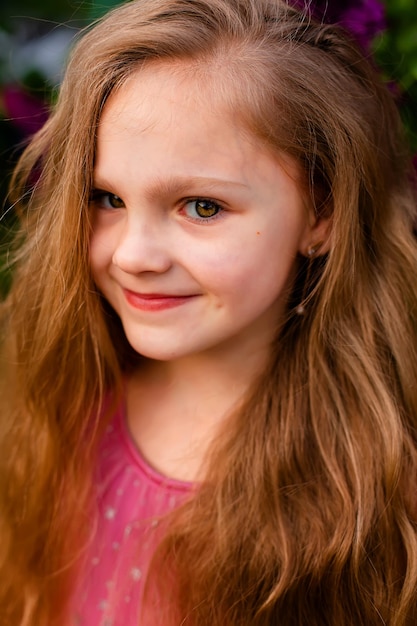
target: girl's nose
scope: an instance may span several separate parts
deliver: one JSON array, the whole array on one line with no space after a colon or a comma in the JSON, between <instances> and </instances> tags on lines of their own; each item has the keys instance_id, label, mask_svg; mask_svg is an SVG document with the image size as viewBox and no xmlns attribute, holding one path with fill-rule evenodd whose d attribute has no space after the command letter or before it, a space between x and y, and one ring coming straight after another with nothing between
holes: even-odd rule
<instances>
[{"instance_id":1,"label":"girl's nose","mask_svg":"<svg viewBox=\"0 0 417 626\"><path fill-rule=\"evenodd\" d=\"M112 258L113 264L124 272L134 274L145 272L163 273L169 270L172 264L172 259L166 234L161 226L141 220L133 223L127 219L121 230Z\"/></svg>"}]
</instances>

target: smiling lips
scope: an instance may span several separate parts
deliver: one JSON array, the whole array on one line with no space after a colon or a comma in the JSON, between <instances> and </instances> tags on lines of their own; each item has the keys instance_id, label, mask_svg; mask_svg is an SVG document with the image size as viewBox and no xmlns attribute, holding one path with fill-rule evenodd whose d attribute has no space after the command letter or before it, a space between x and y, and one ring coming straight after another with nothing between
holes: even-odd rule
<instances>
[{"instance_id":1,"label":"smiling lips","mask_svg":"<svg viewBox=\"0 0 417 626\"><path fill-rule=\"evenodd\" d=\"M138 293L125 289L123 289L127 302L133 307L145 311L161 311L179 306L189 301L193 298L197 297L197 294L185 295L160 294L156 293L152 294Z\"/></svg>"}]
</instances>

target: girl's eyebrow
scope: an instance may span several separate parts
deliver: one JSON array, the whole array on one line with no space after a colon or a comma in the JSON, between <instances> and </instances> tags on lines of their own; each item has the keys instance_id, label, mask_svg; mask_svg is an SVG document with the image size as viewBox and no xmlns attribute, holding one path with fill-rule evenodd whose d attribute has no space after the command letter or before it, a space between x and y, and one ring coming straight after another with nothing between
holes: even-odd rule
<instances>
[{"instance_id":1,"label":"girl's eyebrow","mask_svg":"<svg viewBox=\"0 0 417 626\"><path fill-rule=\"evenodd\" d=\"M209 189L210 187L218 189L248 189L247 185L240 181L231 180L213 177L193 176L188 177L172 177L165 179L157 178L146 184L143 194L147 200L174 195L189 194L194 190L198 191L202 187ZM110 191L118 189L117 178L101 176L99 172L94 175L94 180L93 184L96 188Z\"/></svg>"}]
</instances>

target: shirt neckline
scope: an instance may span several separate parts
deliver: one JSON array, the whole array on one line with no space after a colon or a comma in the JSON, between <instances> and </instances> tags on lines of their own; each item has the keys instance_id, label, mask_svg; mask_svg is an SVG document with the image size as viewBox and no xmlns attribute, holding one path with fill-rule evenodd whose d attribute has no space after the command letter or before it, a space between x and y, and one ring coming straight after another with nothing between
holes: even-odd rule
<instances>
[{"instance_id":1,"label":"shirt neckline","mask_svg":"<svg viewBox=\"0 0 417 626\"><path fill-rule=\"evenodd\" d=\"M123 404L117 409L116 421L122 441L129 455L135 464L153 483L182 493L189 493L195 485L191 482L172 478L163 474L154 468L144 457L133 438L128 426L125 408Z\"/></svg>"}]
</instances>

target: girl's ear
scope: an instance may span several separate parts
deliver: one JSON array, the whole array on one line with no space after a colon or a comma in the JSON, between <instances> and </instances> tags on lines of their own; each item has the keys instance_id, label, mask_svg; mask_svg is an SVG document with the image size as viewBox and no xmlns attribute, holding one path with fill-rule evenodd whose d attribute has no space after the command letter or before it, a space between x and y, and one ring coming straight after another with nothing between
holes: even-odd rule
<instances>
[{"instance_id":1,"label":"girl's ear","mask_svg":"<svg viewBox=\"0 0 417 626\"><path fill-rule=\"evenodd\" d=\"M311 256L313 250L314 252L314 256L320 256L328 253L331 247L332 223L332 217L317 217L312 224L310 223L307 227L300 246L299 251L303 256Z\"/></svg>"}]
</instances>

